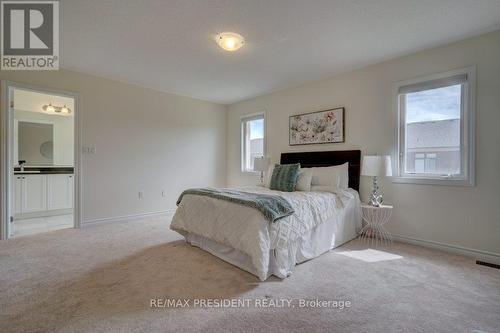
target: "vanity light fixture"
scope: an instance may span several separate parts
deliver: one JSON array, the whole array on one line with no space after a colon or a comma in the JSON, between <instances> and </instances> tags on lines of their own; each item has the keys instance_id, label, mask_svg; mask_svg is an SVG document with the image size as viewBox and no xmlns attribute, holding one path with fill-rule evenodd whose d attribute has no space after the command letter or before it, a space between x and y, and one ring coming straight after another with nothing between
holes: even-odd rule
<instances>
[{"instance_id":1,"label":"vanity light fixture","mask_svg":"<svg viewBox=\"0 0 500 333\"><path fill-rule=\"evenodd\" d=\"M70 114L71 112L71 110L64 105L60 110L60 113L65 114Z\"/></svg>"},{"instance_id":2,"label":"vanity light fixture","mask_svg":"<svg viewBox=\"0 0 500 333\"><path fill-rule=\"evenodd\" d=\"M49 113L53 113L55 112L55 108L50 102L49 105L45 105L41 108L45 111Z\"/></svg>"},{"instance_id":3,"label":"vanity light fixture","mask_svg":"<svg viewBox=\"0 0 500 333\"><path fill-rule=\"evenodd\" d=\"M54 106L50 103L47 105L43 105L42 108L45 112L53 114L62 114L67 115L71 114L72 111L65 105L61 107L59 106Z\"/></svg>"},{"instance_id":4,"label":"vanity light fixture","mask_svg":"<svg viewBox=\"0 0 500 333\"><path fill-rule=\"evenodd\" d=\"M232 52L237 50L243 46L245 42L245 41L244 37L239 34L231 32L222 32L216 36L216 41L219 46L224 50Z\"/></svg>"}]
</instances>

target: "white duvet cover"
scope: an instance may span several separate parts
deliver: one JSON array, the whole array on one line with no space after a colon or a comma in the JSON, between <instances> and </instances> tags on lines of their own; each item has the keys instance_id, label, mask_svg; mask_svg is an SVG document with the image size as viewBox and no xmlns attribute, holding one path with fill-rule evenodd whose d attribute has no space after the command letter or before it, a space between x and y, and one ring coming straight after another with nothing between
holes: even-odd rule
<instances>
[{"instance_id":1,"label":"white duvet cover","mask_svg":"<svg viewBox=\"0 0 500 333\"><path fill-rule=\"evenodd\" d=\"M345 210L347 206L359 208L359 197L356 191L349 189L341 195L327 192L286 192L274 191L264 187L245 187L238 190L255 193L272 194L277 194L287 199L295 210L293 215L272 223L265 219L261 212L253 208L210 197L193 195L185 195L172 220L170 228L184 235L192 234L206 238L240 251L250 257L256 274L263 282L269 275L269 264L271 249L273 251L277 265L289 263L291 258L295 259L299 239L319 225L337 219L337 224L343 223L346 215Z\"/></svg>"}]
</instances>

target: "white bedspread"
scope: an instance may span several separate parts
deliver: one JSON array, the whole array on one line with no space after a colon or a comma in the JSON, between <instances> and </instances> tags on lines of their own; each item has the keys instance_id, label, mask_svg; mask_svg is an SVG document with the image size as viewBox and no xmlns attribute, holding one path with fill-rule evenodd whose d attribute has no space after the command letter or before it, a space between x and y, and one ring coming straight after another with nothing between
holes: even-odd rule
<instances>
[{"instance_id":1,"label":"white bedspread","mask_svg":"<svg viewBox=\"0 0 500 333\"><path fill-rule=\"evenodd\" d=\"M272 224L256 209L217 199L204 196L185 195L173 218L170 228L184 235L190 233L205 237L225 245L230 246L248 255L251 259L260 279L264 280L268 277L269 258L270 250L274 250L277 263L289 261L289 258L294 258L298 238L315 227L337 216L341 218L343 209L349 200L359 200L358 193L353 190L347 190L343 196L327 192L287 192L273 191L263 187L246 187L238 189L247 192L274 194L280 195L290 202L295 211L294 215L279 220Z\"/></svg>"}]
</instances>

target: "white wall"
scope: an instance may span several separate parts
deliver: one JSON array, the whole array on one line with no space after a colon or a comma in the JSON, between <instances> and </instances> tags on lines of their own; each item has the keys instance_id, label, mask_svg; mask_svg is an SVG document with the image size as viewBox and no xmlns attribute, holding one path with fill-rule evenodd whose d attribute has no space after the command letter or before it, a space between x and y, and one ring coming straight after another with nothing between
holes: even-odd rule
<instances>
[{"instance_id":1,"label":"white wall","mask_svg":"<svg viewBox=\"0 0 500 333\"><path fill-rule=\"evenodd\" d=\"M83 154L83 217L84 221L135 214L163 211L175 208L175 202L181 191L187 187L204 186L225 186L225 161L226 111L225 106L139 87L70 71L56 71L40 71L0 72L1 79L74 92L80 95L82 122L82 145L96 148L96 154ZM138 193L142 189L145 193L144 199L138 200ZM166 197L161 196L162 189L166 191Z\"/></svg>"},{"instance_id":2,"label":"white wall","mask_svg":"<svg viewBox=\"0 0 500 333\"><path fill-rule=\"evenodd\" d=\"M245 114L267 110L267 153L274 161L278 161L281 152L295 151L362 149L363 154L383 153L390 154L395 147L395 133L397 124L392 107L391 85L395 82L473 65L477 65L476 187L457 187L422 185L394 184L386 180L381 185L387 202L395 204L393 217L389 227L391 232L408 237L438 242L500 254L500 131L498 127L500 123L500 31L396 59L299 87L266 95L231 105L228 109L227 153L228 157L227 180L229 186L253 183L257 181L257 176L240 173L240 117ZM329 144L292 147L288 145L288 119L289 115L331 108L336 106L346 106L346 142L342 144ZM362 176L361 190L362 198L366 200L370 187L370 180Z\"/></svg>"}]
</instances>

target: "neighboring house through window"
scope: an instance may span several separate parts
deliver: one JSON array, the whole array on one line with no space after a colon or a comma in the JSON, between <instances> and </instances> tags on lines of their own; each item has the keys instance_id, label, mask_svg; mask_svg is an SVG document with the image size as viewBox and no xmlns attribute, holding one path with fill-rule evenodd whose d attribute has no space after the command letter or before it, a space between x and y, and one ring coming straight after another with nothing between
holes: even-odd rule
<instances>
[{"instance_id":1,"label":"neighboring house through window","mask_svg":"<svg viewBox=\"0 0 500 333\"><path fill-rule=\"evenodd\" d=\"M405 172L414 175L455 175L460 174L461 155L460 150L460 119L449 119L445 120L411 122L406 124L406 149Z\"/></svg>"},{"instance_id":2,"label":"neighboring house through window","mask_svg":"<svg viewBox=\"0 0 500 333\"><path fill-rule=\"evenodd\" d=\"M254 158L264 156L265 152L265 122L264 113L243 117L241 121L242 145L242 172L253 172L254 162Z\"/></svg>"},{"instance_id":3,"label":"neighboring house through window","mask_svg":"<svg viewBox=\"0 0 500 333\"><path fill-rule=\"evenodd\" d=\"M430 154L426 154L419 153L415 154L415 165L414 167L415 173L435 173L436 171L436 161L437 155L436 153Z\"/></svg>"},{"instance_id":4,"label":"neighboring house through window","mask_svg":"<svg viewBox=\"0 0 500 333\"><path fill-rule=\"evenodd\" d=\"M473 68L469 68L420 79L403 82L395 85L395 91L399 121L398 136L399 143L397 163L398 176L395 181L438 184L473 185L474 147L473 105L475 72Z\"/></svg>"}]
</instances>

